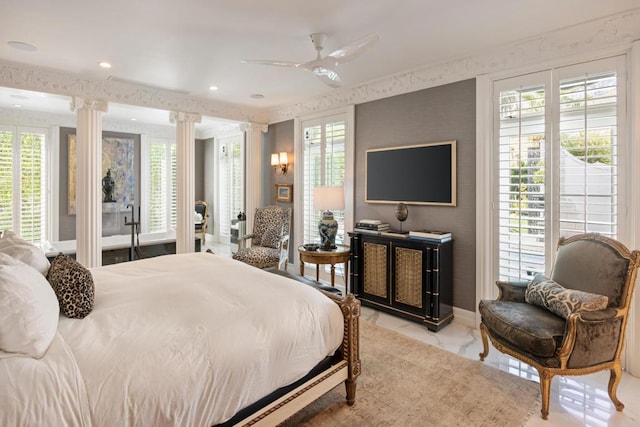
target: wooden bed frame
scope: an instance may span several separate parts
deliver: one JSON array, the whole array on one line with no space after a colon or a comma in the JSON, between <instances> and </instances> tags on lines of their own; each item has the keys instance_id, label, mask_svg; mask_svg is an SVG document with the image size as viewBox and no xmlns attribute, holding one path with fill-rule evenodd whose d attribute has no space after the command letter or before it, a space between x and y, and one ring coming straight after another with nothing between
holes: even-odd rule
<instances>
[{"instance_id":1,"label":"wooden bed frame","mask_svg":"<svg viewBox=\"0 0 640 427\"><path fill-rule=\"evenodd\" d=\"M361 364L359 356L359 329L360 301L355 298L353 294L349 294L344 298L325 291L320 291L339 305L344 317L344 331L342 344L338 351L340 355L339 361L278 399L255 412L236 424L236 426L274 426L282 422L342 382L345 383L347 405L354 405L355 399L357 378L361 371Z\"/></svg>"}]
</instances>

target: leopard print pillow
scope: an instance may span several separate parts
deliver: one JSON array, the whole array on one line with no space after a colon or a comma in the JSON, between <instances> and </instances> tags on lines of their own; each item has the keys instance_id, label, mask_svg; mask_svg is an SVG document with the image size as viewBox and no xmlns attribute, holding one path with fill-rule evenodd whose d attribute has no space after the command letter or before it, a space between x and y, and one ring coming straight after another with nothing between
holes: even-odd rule
<instances>
[{"instance_id":1,"label":"leopard print pillow","mask_svg":"<svg viewBox=\"0 0 640 427\"><path fill-rule=\"evenodd\" d=\"M52 262L48 272L47 279L53 288L58 299L61 311L66 317L82 319L87 316L92 310L94 302L94 284L91 272L72 258L63 254L59 254Z\"/></svg>"}]
</instances>

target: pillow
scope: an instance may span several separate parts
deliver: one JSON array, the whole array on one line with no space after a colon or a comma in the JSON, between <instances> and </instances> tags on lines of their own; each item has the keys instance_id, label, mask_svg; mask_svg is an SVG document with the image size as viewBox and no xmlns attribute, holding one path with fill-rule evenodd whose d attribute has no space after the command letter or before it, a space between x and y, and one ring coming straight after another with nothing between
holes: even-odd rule
<instances>
[{"instance_id":1,"label":"pillow","mask_svg":"<svg viewBox=\"0 0 640 427\"><path fill-rule=\"evenodd\" d=\"M12 231L10 230L5 230L0 239L0 251L17 259L34 268L42 274L46 275L49 268L50 264L44 252L34 245L21 238Z\"/></svg>"},{"instance_id":2,"label":"pillow","mask_svg":"<svg viewBox=\"0 0 640 427\"><path fill-rule=\"evenodd\" d=\"M278 248L280 243L280 231L279 227L273 226L267 228L263 234L261 240L261 246L266 247L274 248Z\"/></svg>"},{"instance_id":3,"label":"pillow","mask_svg":"<svg viewBox=\"0 0 640 427\"><path fill-rule=\"evenodd\" d=\"M48 349L57 331L59 315L59 306L54 292L43 276L38 271L26 264L16 260L10 261L6 254L2 254L2 265L0 265L0 350L9 354L9 356L22 355L37 358L42 357ZM8 356L3 353L0 358Z\"/></svg>"},{"instance_id":4,"label":"pillow","mask_svg":"<svg viewBox=\"0 0 640 427\"><path fill-rule=\"evenodd\" d=\"M94 302L94 283L92 277L91 272L72 258L63 254L60 254L53 259L47 278L57 297L61 312L66 316L70 318L77 318L81 319L85 317L92 311Z\"/></svg>"},{"instance_id":5,"label":"pillow","mask_svg":"<svg viewBox=\"0 0 640 427\"><path fill-rule=\"evenodd\" d=\"M552 280L549 279L544 281L538 282L534 281L528 285L525 294L525 302L542 307L561 317L566 318L573 313L584 311L595 311L605 309L608 303L608 297L606 296L565 288Z\"/></svg>"}]
</instances>

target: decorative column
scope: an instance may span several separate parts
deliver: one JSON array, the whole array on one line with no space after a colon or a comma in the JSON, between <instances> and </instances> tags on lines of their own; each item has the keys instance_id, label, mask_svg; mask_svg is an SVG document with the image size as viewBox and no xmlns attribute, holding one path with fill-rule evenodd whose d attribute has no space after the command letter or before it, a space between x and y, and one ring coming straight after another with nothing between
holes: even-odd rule
<instances>
[{"instance_id":1,"label":"decorative column","mask_svg":"<svg viewBox=\"0 0 640 427\"><path fill-rule=\"evenodd\" d=\"M199 123L201 119L201 114L178 112L170 112L170 122L176 124L177 177L176 189L177 195L177 202L176 211L177 215L176 234L176 253L182 253L195 252L194 234L195 178L195 123Z\"/></svg>"},{"instance_id":2,"label":"decorative column","mask_svg":"<svg viewBox=\"0 0 640 427\"><path fill-rule=\"evenodd\" d=\"M268 125L264 124L246 123L242 128L246 136L246 144L245 195L246 229L249 233L253 228L253 221L256 208L261 207L262 187L261 182L262 172L262 151L263 133L267 133Z\"/></svg>"},{"instance_id":3,"label":"decorative column","mask_svg":"<svg viewBox=\"0 0 640 427\"><path fill-rule=\"evenodd\" d=\"M77 112L76 161L77 172L76 177L76 257L77 261L87 268L98 267L102 265L102 249L101 245L102 225L102 191L101 187L102 173L102 113L107 111L108 105L106 101L73 97L71 104L71 110Z\"/></svg>"}]
</instances>

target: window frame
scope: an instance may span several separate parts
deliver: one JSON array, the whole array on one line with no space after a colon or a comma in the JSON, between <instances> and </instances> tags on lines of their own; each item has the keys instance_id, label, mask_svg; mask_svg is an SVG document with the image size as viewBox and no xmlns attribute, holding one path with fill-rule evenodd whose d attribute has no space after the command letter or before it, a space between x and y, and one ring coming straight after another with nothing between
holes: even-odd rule
<instances>
[{"instance_id":1,"label":"window frame","mask_svg":"<svg viewBox=\"0 0 640 427\"><path fill-rule=\"evenodd\" d=\"M43 193L42 200L43 205L42 212L42 225L41 240L32 242L46 249L48 242L57 241L59 234L59 216L58 212L59 200L59 126L41 126L25 124L21 125L11 124L0 124L0 130L11 133L12 137L13 153L12 152L13 166L22 164L20 157L21 151L21 134L26 133L35 133L44 135L44 141L41 165L44 169L41 173L41 184ZM11 229L18 234L23 235L20 221L22 209L20 201L21 189L21 178L20 167L12 167L12 224Z\"/></svg>"},{"instance_id":2,"label":"window frame","mask_svg":"<svg viewBox=\"0 0 640 427\"><path fill-rule=\"evenodd\" d=\"M340 230L345 236L345 245L349 244L347 232L353 229L355 208L354 195L354 159L355 152L354 141L355 105L350 105L346 107L294 118L294 157L299 160L295 169L294 202L294 248L304 244L304 185L304 164L302 160L304 156L304 143L303 126L304 122L320 121L329 117L341 115L344 119L345 125L345 146L344 151L345 155L344 182L345 203L344 216L344 229ZM299 262L298 257L294 257L294 265Z\"/></svg>"}]
</instances>

